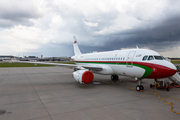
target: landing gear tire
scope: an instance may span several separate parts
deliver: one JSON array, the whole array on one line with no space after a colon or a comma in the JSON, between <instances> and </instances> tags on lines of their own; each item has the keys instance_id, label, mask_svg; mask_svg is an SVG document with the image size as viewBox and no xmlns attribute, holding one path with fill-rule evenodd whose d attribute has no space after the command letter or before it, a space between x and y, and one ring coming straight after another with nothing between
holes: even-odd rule
<instances>
[{"instance_id":1,"label":"landing gear tire","mask_svg":"<svg viewBox=\"0 0 180 120\"><path fill-rule=\"evenodd\" d=\"M114 75L111 75L111 80L113 81L115 79Z\"/></svg>"},{"instance_id":2,"label":"landing gear tire","mask_svg":"<svg viewBox=\"0 0 180 120\"><path fill-rule=\"evenodd\" d=\"M119 77L116 75L111 75L111 79L113 82L117 82Z\"/></svg>"},{"instance_id":3,"label":"landing gear tire","mask_svg":"<svg viewBox=\"0 0 180 120\"><path fill-rule=\"evenodd\" d=\"M142 85L140 86L141 90L144 90L144 87Z\"/></svg>"},{"instance_id":4,"label":"landing gear tire","mask_svg":"<svg viewBox=\"0 0 180 120\"><path fill-rule=\"evenodd\" d=\"M141 85L137 85L136 87L136 91L144 90L144 87Z\"/></svg>"},{"instance_id":5,"label":"landing gear tire","mask_svg":"<svg viewBox=\"0 0 180 120\"><path fill-rule=\"evenodd\" d=\"M139 91L140 91L140 86L136 86L136 90Z\"/></svg>"},{"instance_id":6,"label":"landing gear tire","mask_svg":"<svg viewBox=\"0 0 180 120\"><path fill-rule=\"evenodd\" d=\"M152 88L152 84L150 84L150 88Z\"/></svg>"},{"instance_id":7,"label":"landing gear tire","mask_svg":"<svg viewBox=\"0 0 180 120\"><path fill-rule=\"evenodd\" d=\"M171 89L168 87L167 90L168 91Z\"/></svg>"}]
</instances>

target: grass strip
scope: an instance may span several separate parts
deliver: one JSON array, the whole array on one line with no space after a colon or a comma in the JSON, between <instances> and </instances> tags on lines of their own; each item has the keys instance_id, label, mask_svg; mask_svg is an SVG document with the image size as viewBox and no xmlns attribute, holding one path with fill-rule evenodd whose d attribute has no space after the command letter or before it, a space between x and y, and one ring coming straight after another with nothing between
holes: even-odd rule
<instances>
[{"instance_id":1,"label":"grass strip","mask_svg":"<svg viewBox=\"0 0 180 120\"><path fill-rule=\"evenodd\" d=\"M51 65L39 64L36 65L32 63L6 63L2 62L4 63L0 63L0 67L55 67L55 65Z\"/></svg>"}]
</instances>

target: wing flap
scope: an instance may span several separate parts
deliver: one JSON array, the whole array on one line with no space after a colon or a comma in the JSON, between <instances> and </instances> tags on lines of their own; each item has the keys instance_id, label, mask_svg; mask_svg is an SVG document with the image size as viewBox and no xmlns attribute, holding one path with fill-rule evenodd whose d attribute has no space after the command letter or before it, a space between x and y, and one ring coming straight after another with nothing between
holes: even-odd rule
<instances>
[{"instance_id":1,"label":"wing flap","mask_svg":"<svg viewBox=\"0 0 180 120\"><path fill-rule=\"evenodd\" d=\"M100 66L96 66L88 65L82 65L83 68L89 69L95 71L100 71L104 69Z\"/></svg>"},{"instance_id":2,"label":"wing flap","mask_svg":"<svg viewBox=\"0 0 180 120\"><path fill-rule=\"evenodd\" d=\"M103 68L101 66L87 65L81 65L67 64L54 63L44 62L38 62L24 61L17 61L15 62L22 63L26 63L39 64L53 65L58 66L71 68L82 67L86 69L88 69L96 71L101 71Z\"/></svg>"},{"instance_id":3,"label":"wing flap","mask_svg":"<svg viewBox=\"0 0 180 120\"><path fill-rule=\"evenodd\" d=\"M52 65L66 67L73 68L77 67L77 65L71 64L64 64L56 63L42 62L35 62L27 61L29 62L25 61L15 61L18 63L26 63L39 64Z\"/></svg>"}]
</instances>

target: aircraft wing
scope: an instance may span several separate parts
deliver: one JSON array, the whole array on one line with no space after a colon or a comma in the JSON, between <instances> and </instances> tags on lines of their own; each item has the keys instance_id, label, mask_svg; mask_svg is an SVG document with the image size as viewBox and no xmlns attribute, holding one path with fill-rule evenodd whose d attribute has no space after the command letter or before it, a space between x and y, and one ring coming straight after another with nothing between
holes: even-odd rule
<instances>
[{"instance_id":1,"label":"aircraft wing","mask_svg":"<svg viewBox=\"0 0 180 120\"><path fill-rule=\"evenodd\" d=\"M39 64L52 65L66 67L73 68L77 67L77 65L71 64L63 64L57 63L43 62L38 62L24 61L16 61L14 62L21 63L26 63Z\"/></svg>"},{"instance_id":2,"label":"aircraft wing","mask_svg":"<svg viewBox=\"0 0 180 120\"><path fill-rule=\"evenodd\" d=\"M39 64L53 65L58 66L71 68L82 67L86 69L88 69L96 71L101 71L103 68L101 66L89 65L82 65L68 64L52 63L48 62L38 62L24 61L17 61L15 62L22 63L26 63Z\"/></svg>"},{"instance_id":3,"label":"aircraft wing","mask_svg":"<svg viewBox=\"0 0 180 120\"><path fill-rule=\"evenodd\" d=\"M82 67L88 69L96 71L100 71L104 69L100 66L88 65L82 65Z\"/></svg>"}]
</instances>

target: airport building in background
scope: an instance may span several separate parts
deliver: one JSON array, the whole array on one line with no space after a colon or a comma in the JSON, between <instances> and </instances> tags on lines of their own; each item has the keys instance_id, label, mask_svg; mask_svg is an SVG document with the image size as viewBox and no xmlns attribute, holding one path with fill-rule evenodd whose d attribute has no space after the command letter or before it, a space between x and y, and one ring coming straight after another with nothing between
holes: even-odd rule
<instances>
[{"instance_id":1,"label":"airport building in background","mask_svg":"<svg viewBox=\"0 0 180 120\"><path fill-rule=\"evenodd\" d=\"M44 59L42 54L41 57L42 58L39 58L35 56L27 56L29 57L24 56L24 58L20 57L19 60L22 61L71 61L71 58L69 57L44 57Z\"/></svg>"},{"instance_id":2,"label":"airport building in background","mask_svg":"<svg viewBox=\"0 0 180 120\"><path fill-rule=\"evenodd\" d=\"M18 60L19 58L20 57L9 55L0 55L0 61L5 61L10 60L8 61L13 60Z\"/></svg>"},{"instance_id":3,"label":"airport building in background","mask_svg":"<svg viewBox=\"0 0 180 120\"><path fill-rule=\"evenodd\" d=\"M41 58L36 57L38 56L29 56L19 57L11 55L0 55L0 61L11 61L15 60L26 61L71 61L71 58L69 57L46 57L44 59L42 55L41 54Z\"/></svg>"}]
</instances>

